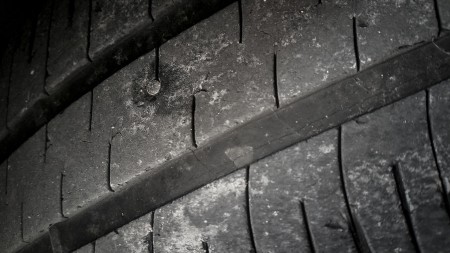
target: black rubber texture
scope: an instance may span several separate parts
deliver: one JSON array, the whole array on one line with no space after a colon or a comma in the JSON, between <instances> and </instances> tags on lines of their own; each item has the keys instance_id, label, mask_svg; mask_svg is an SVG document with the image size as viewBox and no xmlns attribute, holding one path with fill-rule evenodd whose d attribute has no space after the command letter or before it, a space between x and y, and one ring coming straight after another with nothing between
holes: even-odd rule
<instances>
[{"instance_id":1,"label":"black rubber texture","mask_svg":"<svg viewBox=\"0 0 450 253\"><path fill-rule=\"evenodd\" d=\"M450 36L448 35L435 41L420 45L411 50L335 83L321 90L261 116L211 141L187 154L166 163L151 173L144 175L121 190L100 201L66 220L52 226L49 230L53 252L70 252L157 208L202 186L249 164L300 141L304 140L343 123L425 89L439 82L450 78ZM243 146L251 146L253 150L238 157L226 156L226 150ZM42 249L47 249L49 241L43 239L41 243ZM47 252L31 249L23 252ZM388 80L393 76L397 77L395 82Z\"/></svg>"},{"instance_id":2,"label":"black rubber texture","mask_svg":"<svg viewBox=\"0 0 450 253\"><path fill-rule=\"evenodd\" d=\"M142 55L148 52L205 18L209 16L233 2L233 0L183 0L178 2L160 13L163 18L156 20L147 27L143 27L136 30L122 39L117 41L114 45L106 50L89 64L75 71L58 85L56 90L52 94L41 98L27 110L24 114L8 123L9 128L0 130L0 163L4 161L10 154L41 127L57 114L90 90L117 71ZM124 59L116 62L115 58Z\"/></svg>"}]
</instances>

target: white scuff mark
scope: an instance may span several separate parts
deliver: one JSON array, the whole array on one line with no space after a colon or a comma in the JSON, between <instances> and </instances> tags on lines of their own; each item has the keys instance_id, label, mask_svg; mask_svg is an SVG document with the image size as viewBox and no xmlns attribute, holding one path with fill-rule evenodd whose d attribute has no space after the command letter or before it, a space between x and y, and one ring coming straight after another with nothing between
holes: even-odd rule
<instances>
[{"instance_id":1,"label":"white scuff mark","mask_svg":"<svg viewBox=\"0 0 450 253\"><path fill-rule=\"evenodd\" d=\"M330 153L335 150L335 148L333 144L329 144L331 145L321 145L319 148L319 149L322 153L326 154Z\"/></svg>"}]
</instances>

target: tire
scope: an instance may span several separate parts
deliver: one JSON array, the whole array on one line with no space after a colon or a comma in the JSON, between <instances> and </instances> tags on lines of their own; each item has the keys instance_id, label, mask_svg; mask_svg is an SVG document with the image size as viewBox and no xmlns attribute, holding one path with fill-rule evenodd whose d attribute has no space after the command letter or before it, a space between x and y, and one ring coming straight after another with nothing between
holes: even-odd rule
<instances>
[{"instance_id":1,"label":"tire","mask_svg":"<svg viewBox=\"0 0 450 253\"><path fill-rule=\"evenodd\" d=\"M447 32L450 22L443 2L427 0L396 4L365 1L355 4L348 1L262 3L257 1L149 1L107 2L102 0L41 2L34 19L24 21L22 36L5 48L0 78L2 97L1 167L2 188L0 200L2 252L211 252L446 252L450 245L446 238L450 231L449 171L450 153L448 126L450 122L450 37Z\"/></svg>"}]
</instances>

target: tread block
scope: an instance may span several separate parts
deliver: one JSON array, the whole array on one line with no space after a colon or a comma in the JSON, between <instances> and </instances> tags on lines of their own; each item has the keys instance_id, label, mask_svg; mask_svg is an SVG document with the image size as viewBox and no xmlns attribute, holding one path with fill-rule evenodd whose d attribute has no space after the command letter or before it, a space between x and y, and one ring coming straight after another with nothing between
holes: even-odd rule
<instances>
[{"instance_id":1,"label":"tread block","mask_svg":"<svg viewBox=\"0 0 450 253\"><path fill-rule=\"evenodd\" d=\"M428 41L437 36L438 28L433 4L433 0L401 1L379 1L364 0L356 2L356 29L357 33L360 64L362 69L381 61L398 53L403 49L424 41Z\"/></svg>"},{"instance_id":2,"label":"tread block","mask_svg":"<svg viewBox=\"0 0 450 253\"><path fill-rule=\"evenodd\" d=\"M161 46L161 83L170 82L174 72L180 77L177 83L191 88L189 93L195 95L194 115L195 119L195 141L199 146L209 139L220 134L245 122L264 111L274 108L275 104L273 93L271 67L272 69L272 55L268 53L268 57L262 57L263 53L256 54L255 50L268 50L260 47L256 48L243 44L239 44L239 23L238 4L234 3L205 20L197 24Z\"/></svg>"},{"instance_id":3,"label":"tread block","mask_svg":"<svg viewBox=\"0 0 450 253\"><path fill-rule=\"evenodd\" d=\"M154 252L251 252L251 242L247 224L246 203L245 188L246 190L245 170L240 170L195 191L155 211L154 236Z\"/></svg>"},{"instance_id":4,"label":"tread block","mask_svg":"<svg viewBox=\"0 0 450 253\"><path fill-rule=\"evenodd\" d=\"M424 252L445 252L450 243L446 238L450 231L448 217L441 205L442 201L442 196L439 191L440 184L428 136L425 97L425 93L421 92L370 114L361 117L344 125L342 134L343 166L346 176L348 194L351 205L360 218L361 225L365 230L370 244L376 252L392 252L396 250L409 251L414 251L413 244L414 240ZM408 231L407 225L408 219L407 215L411 217L412 227L415 232ZM395 166L401 173L401 179L394 172ZM410 210L409 214L402 211L402 207Z\"/></svg>"},{"instance_id":5,"label":"tread block","mask_svg":"<svg viewBox=\"0 0 450 253\"><path fill-rule=\"evenodd\" d=\"M429 113L431 130L436 152L437 161L444 180L450 180L450 133L449 129L450 123L450 80L447 80L433 87L429 91ZM448 191L446 195L450 194Z\"/></svg>"},{"instance_id":6,"label":"tread block","mask_svg":"<svg viewBox=\"0 0 450 253\"><path fill-rule=\"evenodd\" d=\"M316 252L355 252L355 246L346 219L346 210L345 201L341 189L337 156L337 130L329 130L329 131L274 154L250 166L250 208L253 231L258 252L310 252L312 246L308 238L307 224L308 224L313 238ZM307 215L307 221L303 217L300 201L303 201Z\"/></svg>"},{"instance_id":7,"label":"tread block","mask_svg":"<svg viewBox=\"0 0 450 253\"><path fill-rule=\"evenodd\" d=\"M32 160L24 159L27 164L26 170L20 171L26 178L27 184L24 198L23 215L23 235L25 241L30 242L37 238L48 229L49 226L61 220L59 211L60 203L60 195L59 191L60 183L60 167L54 166L50 166L45 161L46 144L45 139L46 130L45 126L37 132L36 136L31 138L39 138L34 145L34 150L27 151L26 156L38 156Z\"/></svg>"},{"instance_id":8,"label":"tread block","mask_svg":"<svg viewBox=\"0 0 450 253\"><path fill-rule=\"evenodd\" d=\"M21 206L20 202L15 200L14 198L10 197L6 205L0 207L0 217L2 217L2 224L0 227L0 241L2 242L0 245L0 251L8 253L13 252L19 248L24 245L21 236L21 216L20 209L21 211Z\"/></svg>"},{"instance_id":9,"label":"tread block","mask_svg":"<svg viewBox=\"0 0 450 253\"><path fill-rule=\"evenodd\" d=\"M108 193L107 178L108 148L108 143L102 141L97 132L89 130L91 99L91 94L88 93L72 104L61 114L48 123L48 139L47 162L50 168L57 169L59 173L58 178L61 182L62 202L61 215L70 216L77 212L80 208L84 207L90 202Z\"/></svg>"},{"instance_id":10,"label":"tread block","mask_svg":"<svg viewBox=\"0 0 450 253\"><path fill-rule=\"evenodd\" d=\"M148 250L152 247L151 243L151 235L153 231L151 224L152 224L152 213L143 216L118 229L99 239L95 243L95 253L120 253L124 252L141 253L147 253L152 251Z\"/></svg>"},{"instance_id":11,"label":"tread block","mask_svg":"<svg viewBox=\"0 0 450 253\"><path fill-rule=\"evenodd\" d=\"M191 132L191 97L189 93L190 88L177 81L180 77L173 74L174 81L162 80L160 91L155 97L151 97L146 91L146 87L155 81L155 67L154 58L156 52L152 51L135 61L106 80L94 89L93 120L93 129L97 129L103 136L103 139L111 140L111 166L110 171L111 185L113 189L119 187L138 175L180 155L186 152L192 147Z\"/></svg>"},{"instance_id":12,"label":"tread block","mask_svg":"<svg viewBox=\"0 0 450 253\"><path fill-rule=\"evenodd\" d=\"M49 53L48 57L47 70L48 74L45 87L47 92L51 94L60 87L57 85L81 67L89 63L87 56L89 21L89 0L63 0L54 2L53 14L51 22L50 38L48 51Z\"/></svg>"},{"instance_id":13,"label":"tread block","mask_svg":"<svg viewBox=\"0 0 450 253\"><path fill-rule=\"evenodd\" d=\"M250 0L252 1L243 1L244 44L248 43L250 47L267 47L268 51L276 53L276 75L280 104L285 104L297 97L305 96L321 88L335 80L356 72L355 56L353 50L352 21L350 16L352 9L352 1L322 1L321 5L314 1L287 1L282 3L271 1Z\"/></svg>"},{"instance_id":14,"label":"tread block","mask_svg":"<svg viewBox=\"0 0 450 253\"><path fill-rule=\"evenodd\" d=\"M45 65L47 54L48 31L50 11L50 5L41 5L37 11L38 15L34 18L27 20L15 51L13 63L12 67L11 80L9 92L8 119L8 124L15 118L19 117L19 114L23 113L40 98L44 95Z\"/></svg>"},{"instance_id":15,"label":"tread block","mask_svg":"<svg viewBox=\"0 0 450 253\"><path fill-rule=\"evenodd\" d=\"M151 25L151 20L149 16L149 9L148 4L153 1L143 0L136 0L128 1L122 0L118 1L96 0L92 0L92 21L89 54L92 59L95 59L100 52L115 44L121 39L131 33L135 29L144 25Z\"/></svg>"}]
</instances>

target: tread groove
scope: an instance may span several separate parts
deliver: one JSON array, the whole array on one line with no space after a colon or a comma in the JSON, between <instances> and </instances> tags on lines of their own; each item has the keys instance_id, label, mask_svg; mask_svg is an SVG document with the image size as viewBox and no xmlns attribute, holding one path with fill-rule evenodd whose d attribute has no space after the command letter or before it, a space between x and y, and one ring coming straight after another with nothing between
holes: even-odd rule
<instances>
[{"instance_id":1,"label":"tread groove","mask_svg":"<svg viewBox=\"0 0 450 253\"><path fill-rule=\"evenodd\" d=\"M29 65L30 64L33 58L33 51L35 40L36 33L38 20L37 21L37 16L39 15L35 15L33 18L32 26L31 30L30 39L29 37L28 53L28 57L27 61Z\"/></svg>"},{"instance_id":2,"label":"tread groove","mask_svg":"<svg viewBox=\"0 0 450 253\"><path fill-rule=\"evenodd\" d=\"M20 206L20 232L21 240L26 243L30 243L28 242L24 239L24 212L23 201L21 201Z\"/></svg>"},{"instance_id":3,"label":"tread groove","mask_svg":"<svg viewBox=\"0 0 450 253\"><path fill-rule=\"evenodd\" d=\"M92 247L92 251L90 252L95 253L96 251L96 241L94 241L91 243Z\"/></svg>"},{"instance_id":4,"label":"tread groove","mask_svg":"<svg viewBox=\"0 0 450 253\"><path fill-rule=\"evenodd\" d=\"M92 130L93 113L94 96L94 90L91 90L90 95L90 99L89 116L89 122L88 131L91 132Z\"/></svg>"},{"instance_id":5,"label":"tread groove","mask_svg":"<svg viewBox=\"0 0 450 253\"><path fill-rule=\"evenodd\" d=\"M195 148L199 147L198 146L196 139L195 121L196 105L196 100L195 93L192 97L191 119L191 133L192 143Z\"/></svg>"},{"instance_id":6,"label":"tread groove","mask_svg":"<svg viewBox=\"0 0 450 253\"><path fill-rule=\"evenodd\" d=\"M49 52L50 44L51 30L53 19L54 0L51 0L50 9L48 28L46 45L47 49L46 47L45 64L45 70L43 86L43 92L48 95L48 93L46 89L45 88L46 81L49 75L48 68Z\"/></svg>"},{"instance_id":7,"label":"tread groove","mask_svg":"<svg viewBox=\"0 0 450 253\"><path fill-rule=\"evenodd\" d=\"M400 201L400 203L405 220L411 239L415 249L418 253L422 252L417 236L413 223L410 207L403 180L403 177L400 164L397 163L392 166L392 170L396 186L397 191Z\"/></svg>"},{"instance_id":8,"label":"tread groove","mask_svg":"<svg viewBox=\"0 0 450 253\"><path fill-rule=\"evenodd\" d=\"M59 191L60 196L59 207L60 210L59 211L62 218L69 218L64 214L63 203L64 198L63 195L63 181L65 176L62 172L60 175L60 184L59 188L60 192Z\"/></svg>"},{"instance_id":9,"label":"tread groove","mask_svg":"<svg viewBox=\"0 0 450 253\"><path fill-rule=\"evenodd\" d=\"M310 222L308 216L306 208L305 200L300 200L299 203L301 215L303 219L305 226L305 227L307 234L308 241L310 248L311 252L314 253L318 252L317 249L317 247L315 241L314 235L312 231L310 226Z\"/></svg>"},{"instance_id":10,"label":"tread groove","mask_svg":"<svg viewBox=\"0 0 450 253\"><path fill-rule=\"evenodd\" d=\"M68 28L72 28L73 24L73 21L75 9L75 0L69 0L68 3L68 7L67 12L68 10L68 17L67 15L68 21L67 19L68 24L67 26Z\"/></svg>"},{"instance_id":11,"label":"tread groove","mask_svg":"<svg viewBox=\"0 0 450 253\"><path fill-rule=\"evenodd\" d=\"M439 37L441 35L442 29L442 21L440 16L438 0L433 0L433 2L435 14L436 19L438 28L438 32L437 36Z\"/></svg>"},{"instance_id":12,"label":"tread groove","mask_svg":"<svg viewBox=\"0 0 450 253\"><path fill-rule=\"evenodd\" d=\"M150 223L151 231L149 232L148 247L148 252L150 253L154 253L154 224L155 214L153 210L151 213Z\"/></svg>"},{"instance_id":13,"label":"tread groove","mask_svg":"<svg viewBox=\"0 0 450 253\"><path fill-rule=\"evenodd\" d=\"M106 176L107 184L107 188L110 192L114 192L111 185L111 150L112 146L111 141L112 143L112 137L110 141L108 144L108 149L107 166L107 171Z\"/></svg>"},{"instance_id":14,"label":"tread groove","mask_svg":"<svg viewBox=\"0 0 450 253\"><path fill-rule=\"evenodd\" d=\"M148 0L148 13L149 17L153 23L155 20L153 14L152 6L153 2L153 0Z\"/></svg>"},{"instance_id":15,"label":"tread groove","mask_svg":"<svg viewBox=\"0 0 450 253\"><path fill-rule=\"evenodd\" d=\"M209 246L207 242L206 241L202 241L202 249L203 249L205 253L209 253Z\"/></svg>"},{"instance_id":16,"label":"tread groove","mask_svg":"<svg viewBox=\"0 0 450 253\"><path fill-rule=\"evenodd\" d=\"M356 17L354 16L353 15L352 20L353 40L355 57L356 65L356 69L358 73L360 70L360 65L361 65L359 52L358 39L357 30Z\"/></svg>"},{"instance_id":17,"label":"tread groove","mask_svg":"<svg viewBox=\"0 0 450 253\"><path fill-rule=\"evenodd\" d=\"M46 124L45 127L45 134L44 139L45 137L44 144L44 148L43 159L44 165L47 161L47 154L49 145L48 128L48 124Z\"/></svg>"},{"instance_id":18,"label":"tread groove","mask_svg":"<svg viewBox=\"0 0 450 253\"><path fill-rule=\"evenodd\" d=\"M338 161L340 177L341 185L346 207L349 218L350 231L352 235L358 253L371 253L372 251L368 243L368 241L358 221L356 220L351 208L350 203L348 196L346 184L345 175L343 167L342 150L342 126L338 126ZM357 224L360 228L358 229Z\"/></svg>"},{"instance_id":19,"label":"tread groove","mask_svg":"<svg viewBox=\"0 0 450 253\"><path fill-rule=\"evenodd\" d=\"M442 174L442 168L441 168L438 160L436 146L434 140L432 123L430 115L430 94L429 89L426 89L426 115L427 121L428 135L431 146L434 162L436 166L439 178L443 189L442 190L442 196L445 207L447 214L450 219L450 202L448 194L448 188L446 184L445 179Z\"/></svg>"},{"instance_id":20,"label":"tread groove","mask_svg":"<svg viewBox=\"0 0 450 253\"><path fill-rule=\"evenodd\" d=\"M10 101L10 97L12 77L12 72L14 61L15 55L15 51L16 49L14 47L13 51L9 65L10 65L8 76L8 82L7 89L6 102L5 100L6 106L4 120L6 129L10 130L9 129L8 122L8 118Z\"/></svg>"},{"instance_id":21,"label":"tread groove","mask_svg":"<svg viewBox=\"0 0 450 253\"><path fill-rule=\"evenodd\" d=\"M8 193L8 180L9 164L9 158L5 160L6 165L5 172L5 195L9 194Z\"/></svg>"},{"instance_id":22,"label":"tread groove","mask_svg":"<svg viewBox=\"0 0 450 253\"><path fill-rule=\"evenodd\" d=\"M86 35L87 40L86 53L86 57L89 62L92 62L92 60L89 53L91 44L91 37L92 19L92 10L93 6L92 1L94 0L89 0L88 13L88 20L87 37Z\"/></svg>"},{"instance_id":23,"label":"tread groove","mask_svg":"<svg viewBox=\"0 0 450 253\"><path fill-rule=\"evenodd\" d=\"M239 22L239 43L243 43L243 13L242 4L242 0L238 0L238 6Z\"/></svg>"},{"instance_id":24,"label":"tread groove","mask_svg":"<svg viewBox=\"0 0 450 253\"><path fill-rule=\"evenodd\" d=\"M248 165L246 168L246 179L245 177L246 183L245 193L246 197L246 203L247 223L249 234L251 245L251 252L253 253L257 253L256 244L254 236L253 227L251 219L250 200L249 186L250 172L250 168Z\"/></svg>"},{"instance_id":25,"label":"tread groove","mask_svg":"<svg viewBox=\"0 0 450 253\"><path fill-rule=\"evenodd\" d=\"M278 86L278 82L277 65L277 56L276 49L275 47L273 58L273 78L274 92L274 96L275 100L276 108L279 108L280 106L279 97Z\"/></svg>"}]
</instances>

